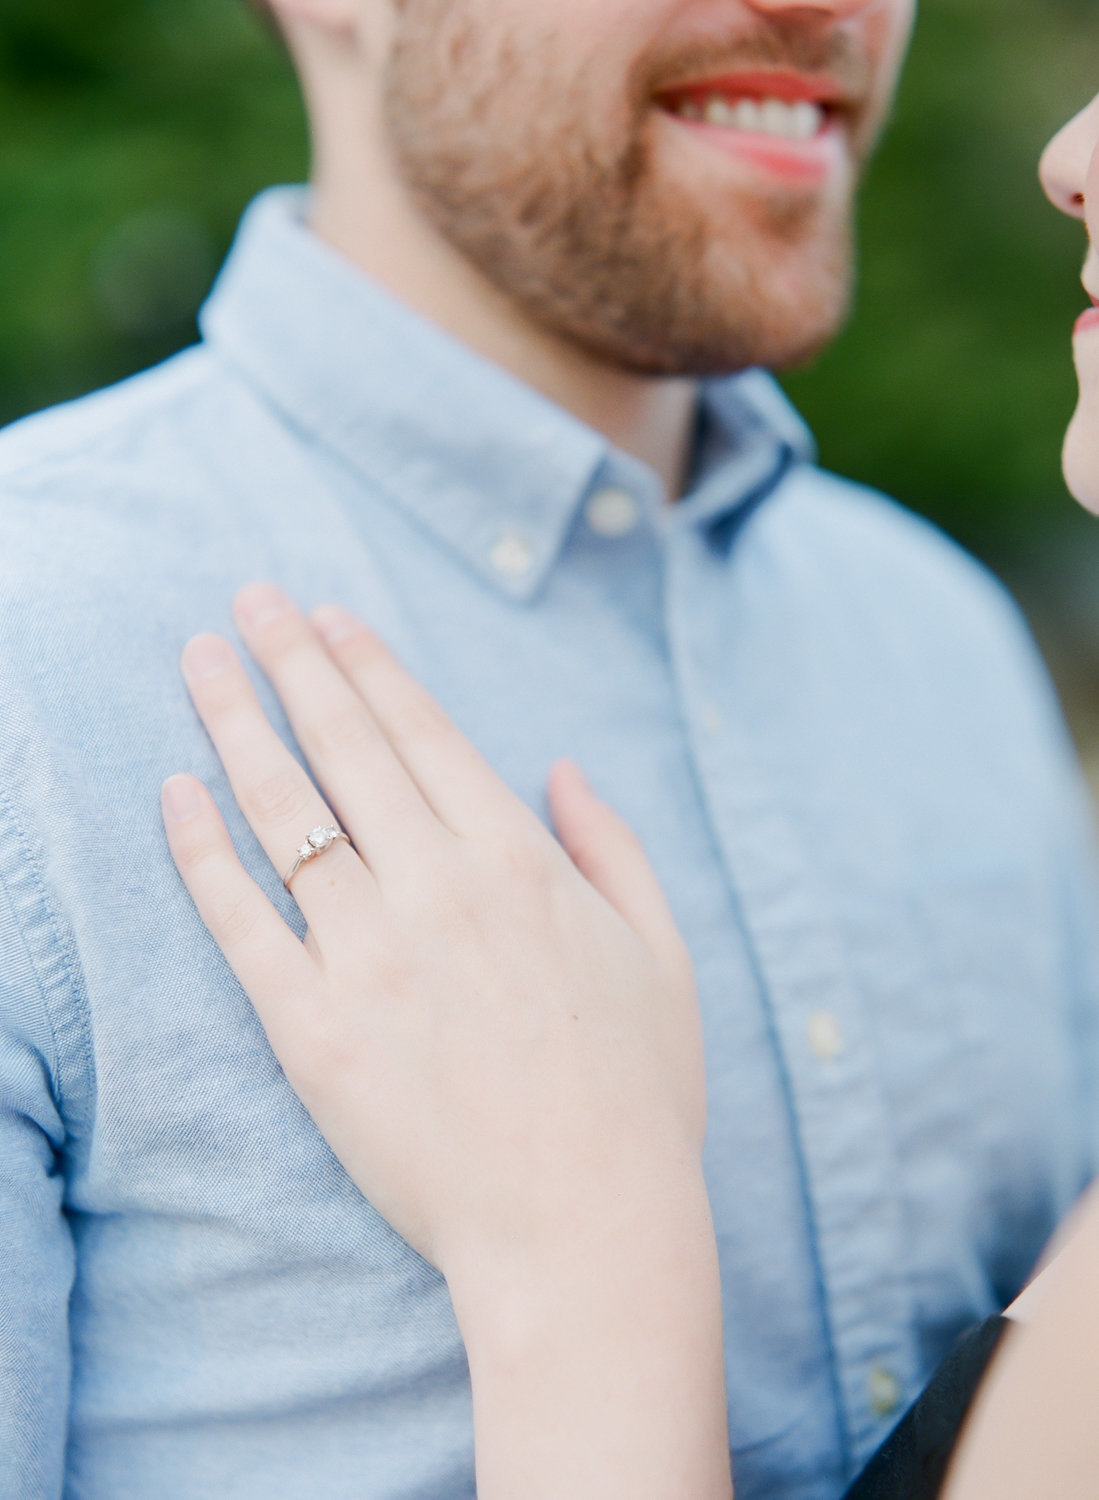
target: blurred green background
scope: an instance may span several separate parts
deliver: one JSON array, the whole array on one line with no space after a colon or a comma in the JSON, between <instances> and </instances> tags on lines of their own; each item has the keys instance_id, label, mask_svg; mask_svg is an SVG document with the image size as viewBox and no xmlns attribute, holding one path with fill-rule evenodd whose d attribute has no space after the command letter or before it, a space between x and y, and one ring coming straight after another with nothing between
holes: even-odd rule
<instances>
[{"instance_id":1,"label":"blurred green background","mask_svg":"<svg viewBox=\"0 0 1099 1500\"><path fill-rule=\"evenodd\" d=\"M816 366L789 379L789 388L817 431L827 464L886 489L936 520L1003 574L1026 606L1059 680L1085 755L1099 768L1099 523L1076 511L1057 472L1061 435L1075 399L1068 332L1084 301L1078 284L1083 232L1046 208L1034 176L1040 148L1054 129L1099 90L1099 7L1094 0L924 0L915 45L892 128L871 174L864 200L861 292L852 326ZM301 178L308 160L301 111L288 65L260 22L235 0L0 0L0 422L123 376L194 339L194 316L250 195L269 182Z\"/></svg>"}]
</instances>

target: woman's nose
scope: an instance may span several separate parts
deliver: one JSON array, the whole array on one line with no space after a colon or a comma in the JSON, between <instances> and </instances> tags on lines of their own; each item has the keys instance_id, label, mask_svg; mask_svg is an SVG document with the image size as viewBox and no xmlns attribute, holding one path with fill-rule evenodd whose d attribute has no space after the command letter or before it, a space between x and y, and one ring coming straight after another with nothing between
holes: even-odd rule
<instances>
[{"instance_id":1,"label":"woman's nose","mask_svg":"<svg viewBox=\"0 0 1099 1500\"><path fill-rule=\"evenodd\" d=\"M1056 208L1076 218L1083 218L1085 208L1085 189L1089 169L1099 138L1099 101L1096 101L1067 124L1050 142L1041 159L1039 174L1044 191Z\"/></svg>"}]
</instances>

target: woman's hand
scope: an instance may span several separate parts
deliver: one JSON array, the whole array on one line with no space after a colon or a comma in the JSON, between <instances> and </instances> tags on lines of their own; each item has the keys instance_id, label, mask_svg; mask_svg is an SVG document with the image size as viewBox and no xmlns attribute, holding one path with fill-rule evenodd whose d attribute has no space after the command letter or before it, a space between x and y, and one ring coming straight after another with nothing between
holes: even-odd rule
<instances>
[{"instance_id":1,"label":"woman's hand","mask_svg":"<svg viewBox=\"0 0 1099 1500\"><path fill-rule=\"evenodd\" d=\"M254 1003L287 1076L361 1190L412 1245L446 1272L452 1256L521 1250L604 1190L668 1164L697 1162L704 1130L703 1064L691 965L661 892L634 836L566 763L555 770L550 790L555 822L573 861L373 635L343 611L324 610L313 627L277 590L262 585L243 592L236 612L242 635L277 690L322 789L320 794L268 723L243 668L225 640L200 636L184 652L184 672L196 705L228 772L237 800L277 870L285 873L309 830L337 820L354 842L333 847L297 873L292 889L309 925L303 946L242 868L208 793L190 777L169 782L165 802L172 853L199 911Z\"/></svg>"},{"instance_id":2,"label":"woman's hand","mask_svg":"<svg viewBox=\"0 0 1099 1500\"><path fill-rule=\"evenodd\" d=\"M254 585L239 596L235 616L244 639L279 694L320 792L273 731L230 644L211 635L191 641L184 654L184 675L244 813L277 870L287 871L309 830L337 821L351 837L300 868L292 887L309 929L303 945L241 866L210 795L193 777L174 777L164 788L165 821L173 854L198 909L253 1002L286 1074L357 1185L401 1234L447 1276L473 1372L479 1496L712 1500L730 1494L716 1250L700 1163L705 1111L700 1024L689 957L637 840L568 763L556 767L548 790L560 846L374 636L344 611L326 607L309 622L271 585Z\"/></svg>"}]
</instances>

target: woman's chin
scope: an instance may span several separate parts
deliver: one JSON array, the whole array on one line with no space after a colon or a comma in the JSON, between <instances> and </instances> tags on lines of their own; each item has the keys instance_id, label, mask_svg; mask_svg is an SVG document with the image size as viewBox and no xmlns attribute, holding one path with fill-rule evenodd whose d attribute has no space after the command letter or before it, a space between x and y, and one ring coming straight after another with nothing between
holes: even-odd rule
<instances>
[{"instance_id":1,"label":"woman's chin","mask_svg":"<svg viewBox=\"0 0 1099 1500\"><path fill-rule=\"evenodd\" d=\"M1080 401L1067 433L1063 453L1063 466L1065 479L1070 491L1077 501L1090 511L1099 514L1099 389L1082 388Z\"/></svg>"}]
</instances>

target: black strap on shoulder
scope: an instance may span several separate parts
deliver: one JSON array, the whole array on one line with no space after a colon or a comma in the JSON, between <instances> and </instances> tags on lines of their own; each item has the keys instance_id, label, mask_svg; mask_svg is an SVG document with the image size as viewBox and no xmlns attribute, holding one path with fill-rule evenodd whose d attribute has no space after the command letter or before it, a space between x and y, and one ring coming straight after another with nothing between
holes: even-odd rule
<instances>
[{"instance_id":1,"label":"black strap on shoulder","mask_svg":"<svg viewBox=\"0 0 1099 1500\"><path fill-rule=\"evenodd\" d=\"M940 1493L951 1457L965 1419L983 1377L1010 1323L996 1316L964 1333L940 1366L927 1387L844 1496L844 1500L935 1500Z\"/></svg>"}]
</instances>

